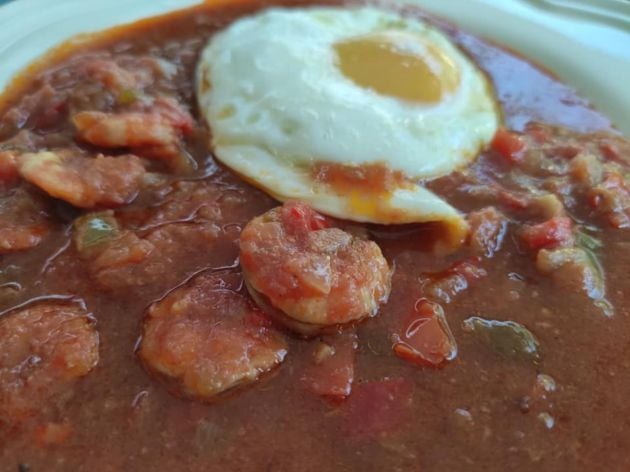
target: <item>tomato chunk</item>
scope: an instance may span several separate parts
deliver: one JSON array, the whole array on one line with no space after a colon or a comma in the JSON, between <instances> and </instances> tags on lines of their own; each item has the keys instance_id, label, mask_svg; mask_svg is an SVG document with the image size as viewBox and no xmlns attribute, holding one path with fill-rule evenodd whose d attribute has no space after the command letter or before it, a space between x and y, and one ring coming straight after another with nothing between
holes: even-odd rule
<instances>
[{"instance_id":1,"label":"tomato chunk","mask_svg":"<svg viewBox=\"0 0 630 472\"><path fill-rule=\"evenodd\" d=\"M315 231L330 227L328 220L326 217L316 212L308 206L296 201L292 201L287 203L282 207L281 214L281 221L289 231L298 234L305 234L311 231Z\"/></svg>"},{"instance_id":2,"label":"tomato chunk","mask_svg":"<svg viewBox=\"0 0 630 472\"><path fill-rule=\"evenodd\" d=\"M310 349L310 362L304 369L301 380L305 387L310 391L318 395L337 401L343 400L350 395L354 378L355 351L357 346L357 338L356 333L347 331L333 336L326 336L314 343Z\"/></svg>"},{"instance_id":3,"label":"tomato chunk","mask_svg":"<svg viewBox=\"0 0 630 472\"><path fill-rule=\"evenodd\" d=\"M506 160L511 163L517 163L521 161L524 155L524 152L526 148L526 143L517 133L503 129L499 129L495 135L491 144L491 148Z\"/></svg>"},{"instance_id":4,"label":"tomato chunk","mask_svg":"<svg viewBox=\"0 0 630 472\"><path fill-rule=\"evenodd\" d=\"M356 386L353 395L349 398L343 424L343 429L346 434L358 439L377 439L400 430L411 417L410 413L413 396L413 385L410 380L403 378L387 378L382 380L362 383Z\"/></svg>"},{"instance_id":5,"label":"tomato chunk","mask_svg":"<svg viewBox=\"0 0 630 472\"><path fill-rule=\"evenodd\" d=\"M446 303L450 303L460 294L475 284L479 280L487 276L487 271L480 266L480 257L470 259L458 262L443 272L431 274L423 284L423 290L425 295L433 301L440 301Z\"/></svg>"},{"instance_id":6,"label":"tomato chunk","mask_svg":"<svg viewBox=\"0 0 630 472\"><path fill-rule=\"evenodd\" d=\"M15 154L8 151L0 152L0 183L5 183L9 184L13 183L18 180L19 177L17 167L16 158Z\"/></svg>"},{"instance_id":7,"label":"tomato chunk","mask_svg":"<svg viewBox=\"0 0 630 472\"><path fill-rule=\"evenodd\" d=\"M440 367L457 356L457 345L444 316L442 308L437 304L421 298L417 303L414 310L407 320L402 333L393 335L395 353L398 357L421 366Z\"/></svg>"},{"instance_id":8,"label":"tomato chunk","mask_svg":"<svg viewBox=\"0 0 630 472\"><path fill-rule=\"evenodd\" d=\"M501 187L497 187L497 193L499 202L510 210L517 211L524 210L528 208L530 202L529 198L525 195L521 193L510 191Z\"/></svg>"},{"instance_id":9,"label":"tomato chunk","mask_svg":"<svg viewBox=\"0 0 630 472\"><path fill-rule=\"evenodd\" d=\"M546 248L551 248L571 246L574 240L573 227L573 223L570 217L557 216L537 225L527 225L523 227L520 233L521 240L531 249L536 250Z\"/></svg>"}]
</instances>

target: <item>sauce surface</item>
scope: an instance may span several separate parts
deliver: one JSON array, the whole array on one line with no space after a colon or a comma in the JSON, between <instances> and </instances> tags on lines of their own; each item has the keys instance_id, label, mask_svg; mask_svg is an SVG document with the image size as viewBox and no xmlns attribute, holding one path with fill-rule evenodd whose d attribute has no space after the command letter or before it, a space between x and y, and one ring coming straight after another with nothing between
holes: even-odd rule
<instances>
[{"instance_id":1,"label":"sauce surface","mask_svg":"<svg viewBox=\"0 0 630 472\"><path fill-rule=\"evenodd\" d=\"M612 200L607 210L597 211L582 204L582 195L567 183L564 164L555 158L561 148L572 159L591 144L603 156L609 148L625 167L623 140L600 133L584 135L574 133L613 131L610 122L568 87L516 55L433 19L490 75L505 113L506 127L519 132L528 149L513 141L495 143L467 173L449 176L426 184L483 227L459 252L444 257L431 251L436 231L431 225L383 227L339 223L348 231L365 234L378 244L394 271L391 295L376 317L357 325L353 390L346 400L331 402L304 388L305 372L319 341L330 347L326 338L306 340L286 334L287 355L280 366L251 386L210 404L172 395L161 380L146 371L136 355L147 307L173 293L197 273L240 280L238 236L247 222L279 204L217 164L207 148L210 132L201 125L195 108L194 71L198 55L210 36L241 16L280 2L248 1L229 6L205 6L119 30L65 53L25 82L0 112L0 150L71 148L74 153L97 153L103 144L76 140L71 111L98 107L109 112L138 99L135 89L119 84L118 102L82 80L83 61L114 61L123 68L160 79L149 81L143 93L168 94L193 115L193 122L176 121L184 133L183 154L152 148L158 157L149 164L150 184L141 189L133 202L89 224L91 239L113 230L113 214L135 257L141 258L148 243L155 248L141 269L128 270L106 258L94 259L76 243L77 219L86 213L25 186L1 188L0 217L22 224L29 238L11 240L31 250L0 252L0 317L8 319L21 309L49 303L78 304L76 316L89 317L99 331L99 363L53 400L42 400L41 411L18 425L0 419L0 469L9 471L98 470L285 471L348 470L498 471L623 470L630 468L630 378L630 325L626 271L630 258L624 210L611 195L612 181L593 186L597 208ZM598 242L592 247L605 280L605 293L585 292L578 262L573 272L556 277L544 272L554 261L544 250L579 247L562 229L568 218ZM442 344L434 353L440 361L407 362L417 332L404 332L406 349L395 351L392 337L411 313L429 319L436 314L433 303L439 304L457 347L457 356L438 369L435 365L452 355L452 346ZM518 163L522 153L532 159L548 146L556 155L531 170ZM553 198L534 204L529 197L561 194L569 216L553 214ZM498 348L485 320L494 320L502 331ZM9 377L0 375L0 406L4 405ZM526 127L532 121L564 126L568 132L554 127ZM247 298L243 284L237 280L230 289ZM556 174L539 171L549 163L559 166ZM171 65L147 63L137 58L159 58ZM127 199L134 182L126 183L120 198ZM351 342L344 338L336 350L346 352ZM436 320L430 328L440 333L443 326ZM409 8L406 13L423 17L422 13ZM553 228L535 226L553 220ZM312 3L292 0L290 6Z\"/></svg>"}]
</instances>

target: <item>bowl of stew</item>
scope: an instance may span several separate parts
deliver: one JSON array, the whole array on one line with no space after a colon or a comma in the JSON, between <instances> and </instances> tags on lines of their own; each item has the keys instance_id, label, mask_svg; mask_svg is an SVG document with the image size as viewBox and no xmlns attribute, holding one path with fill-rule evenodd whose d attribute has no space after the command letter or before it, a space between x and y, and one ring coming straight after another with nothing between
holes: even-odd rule
<instances>
[{"instance_id":1,"label":"bowl of stew","mask_svg":"<svg viewBox=\"0 0 630 472\"><path fill-rule=\"evenodd\" d=\"M579 55L578 41L481 1L466 17L463 4L288 0L193 2L60 2L54 6L31 0L0 7L0 22L5 21L0 110L0 469L9 471L148 470L337 471L626 470L630 465L627 409L630 336L625 271L630 255L630 147L625 82L630 66L623 49L583 46L584 62L567 57L565 46ZM242 107L256 109L236 145L273 134L276 118L285 134L279 141L300 150L328 139L315 133L317 117L302 125L290 107L254 100L213 111L221 87L289 89L318 57L295 55L305 66L270 84L248 73L270 73L293 59L271 51L272 34L238 50L246 25L253 34L275 22L306 37L311 14L323 32L335 25L337 11L348 16L339 36L361 15L396 15L396 21L371 27L435 39L479 74L455 73L458 88L478 80L488 88L461 99L477 105L486 92L493 99L484 121L492 132L465 163L426 178L404 176L395 159L370 164L317 162L311 174L284 155L273 168L261 156L227 149L220 121L236 119ZM444 136L484 135L485 125L469 125L483 105L471 106L451 120L432 113L441 106L411 104L370 89L364 120L351 123L363 154L402 135L368 131L367 122L390 110L412 110L427 127L410 149ZM407 218L381 203L414 185L454 213ZM618 13L598 9L593 18L608 24L610 37L628 39L622 5ZM244 73L219 77L215 71L242 53ZM285 190L305 174L312 191L299 199ZM326 201L321 189L354 202L345 213ZM316 103L290 92L293 109ZM340 138L325 145L361 154ZM333 137L348 124L338 117L328 129ZM327 93L323 71L312 101ZM329 99L319 119L340 105ZM279 57L269 68L255 57ZM300 47L301 42L277 41L281 48ZM418 168L436 159L418 156ZM409 123L393 120L395 132ZM234 51L226 39L233 32Z\"/></svg>"}]
</instances>

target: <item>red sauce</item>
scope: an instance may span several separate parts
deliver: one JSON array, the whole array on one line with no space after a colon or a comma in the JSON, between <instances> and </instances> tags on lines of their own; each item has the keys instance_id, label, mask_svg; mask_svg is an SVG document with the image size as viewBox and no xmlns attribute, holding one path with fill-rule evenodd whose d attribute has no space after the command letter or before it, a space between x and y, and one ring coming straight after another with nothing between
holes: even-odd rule
<instances>
[{"instance_id":1,"label":"red sauce","mask_svg":"<svg viewBox=\"0 0 630 472\"><path fill-rule=\"evenodd\" d=\"M195 112L194 71L197 56L209 37L239 17L271 4L310 5L311 1L261 1L211 3L65 45L30 68L7 90L0 111L0 149L11 153L63 148L79 156L136 152L146 165L145 185L132 203L82 219L87 212L53 199L30 184L15 182L15 157L0 157L0 242L16 235L15 246L0 246L0 330L15 331L15 320L42 306L76 303L83 319L94 320L99 340L98 363L60 381L59 366L47 350L35 358L28 345L11 359L0 353L0 411L9 405L9 413L0 418L1 470L275 470L416 470L431 471L534 470L625 470L629 468L629 321L626 268L630 262L626 232L630 193L627 186L628 142L605 132L585 135L577 132L611 130L611 122L553 76L513 53L433 19L488 73L498 93L507 125L525 144L514 161L488 149L470 169L426 184L469 216L472 230L468 243L449 257L433 254L427 241L435 236L431 225L384 227L334 222L353 236L375 240L394 272L391 295L375 317L358 324L355 332L344 331L345 338L306 340L283 330L281 343L271 334L266 345L277 362L286 345L285 361L233 395L208 403L180 388L191 385L175 374L177 389L157 373L155 359L186 359L188 342L175 342L152 358L147 370L136 354L149 306L165 326L178 324L176 302L204 279L222 293L214 309L241 308L229 327L246 323L252 337L280 330L253 303L241 281L238 238L245 224L278 204L216 163L207 148L210 135ZM184 112L192 114L192 126L176 126L165 149L137 142L131 149L109 149L101 144L76 141L72 115L90 109L117 116L121 109L164 119L163 112L137 102L134 90L105 91L85 61L111 60L131 75L143 94L174 96ZM7 396L8 388L25 389L39 409L17 419ZM55 387L30 391L12 371L19 359L24 372L34 372ZM531 246L526 228L545 228L545 247ZM174 73L161 69L145 57L162 59L174 65ZM166 155L184 159L189 166L172 166ZM525 126L531 120L568 127ZM194 326L196 316L181 317L185 326ZM37 323L21 323L28 337ZM396 339L406 342L407 348L393 350ZM405 13L425 18L422 12L410 7ZM358 180L342 172L343 185Z\"/></svg>"}]
</instances>

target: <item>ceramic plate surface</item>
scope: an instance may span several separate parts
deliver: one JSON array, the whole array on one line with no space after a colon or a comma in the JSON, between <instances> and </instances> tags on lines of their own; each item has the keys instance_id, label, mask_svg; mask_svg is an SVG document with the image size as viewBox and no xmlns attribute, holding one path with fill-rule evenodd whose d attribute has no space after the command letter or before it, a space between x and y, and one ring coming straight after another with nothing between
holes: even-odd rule
<instances>
[{"instance_id":1,"label":"ceramic plate surface","mask_svg":"<svg viewBox=\"0 0 630 472\"><path fill-rule=\"evenodd\" d=\"M551 70L589 99L613 121L626 135L630 136L630 16L630 2L626 0L497 0L406 0L450 21L467 30L505 45ZM200 3L199 0L17 0L0 7L0 91L16 73L53 46L78 34L91 32Z\"/></svg>"}]
</instances>

